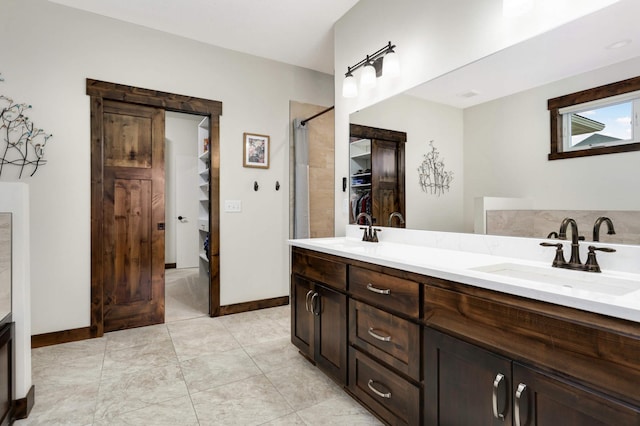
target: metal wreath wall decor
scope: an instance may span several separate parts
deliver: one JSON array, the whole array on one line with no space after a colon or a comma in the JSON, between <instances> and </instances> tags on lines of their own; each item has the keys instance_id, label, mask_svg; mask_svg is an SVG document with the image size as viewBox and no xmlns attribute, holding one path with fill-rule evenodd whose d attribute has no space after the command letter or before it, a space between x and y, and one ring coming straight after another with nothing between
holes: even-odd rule
<instances>
[{"instance_id":1,"label":"metal wreath wall decor","mask_svg":"<svg viewBox=\"0 0 640 426\"><path fill-rule=\"evenodd\" d=\"M450 184L453 179L453 172L449 171L445 171L445 167L443 159L439 159L439 153L433 144L433 139L428 143L432 150L424 155L424 159L422 163L418 168L419 176L419 183L423 191L428 194L433 194L439 196L450 189Z\"/></svg>"},{"instance_id":2,"label":"metal wreath wall decor","mask_svg":"<svg viewBox=\"0 0 640 426\"><path fill-rule=\"evenodd\" d=\"M32 106L25 103L15 103L13 99L0 94L0 177L6 164L19 167L19 178L21 178L25 169L32 170L29 176L33 176L40 166L46 164L44 157L44 149L52 134L47 134L43 129L35 127L34 123L24 114ZM0 82L5 81L0 76Z\"/></svg>"}]
</instances>

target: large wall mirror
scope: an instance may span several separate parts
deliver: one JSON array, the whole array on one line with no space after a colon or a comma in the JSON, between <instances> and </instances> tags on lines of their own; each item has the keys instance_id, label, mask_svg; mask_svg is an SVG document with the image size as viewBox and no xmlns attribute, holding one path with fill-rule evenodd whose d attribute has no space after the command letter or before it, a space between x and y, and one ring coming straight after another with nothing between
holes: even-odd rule
<instances>
[{"instance_id":1,"label":"large wall mirror","mask_svg":"<svg viewBox=\"0 0 640 426\"><path fill-rule=\"evenodd\" d=\"M405 165L406 227L439 231L492 233L539 238L545 238L558 229L563 216L576 216L581 234L587 240L593 240L592 229L598 217L611 217L615 226L616 236L600 232L601 242L640 244L640 198L635 197L640 176L640 151L568 159L564 161L549 161L550 123L547 103L549 99L630 78L640 76L640 39L632 16L638 16L640 5L630 1L622 1L432 80L406 92L351 114L350 123L406 132ZM453 177L448 189L438 194L425 193L419 186L418 168L434 146L438 158ZM485 215L487 210L507 212L492 219L500 226L511 228L505 233L479 229L478 215Z\"/></svg>"}]
</instances>

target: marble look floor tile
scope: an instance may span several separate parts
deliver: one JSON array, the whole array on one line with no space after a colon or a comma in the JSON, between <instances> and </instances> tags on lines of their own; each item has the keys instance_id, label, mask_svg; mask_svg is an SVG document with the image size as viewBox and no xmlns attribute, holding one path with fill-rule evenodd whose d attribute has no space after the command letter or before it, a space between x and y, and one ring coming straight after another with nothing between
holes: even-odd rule
<instances>
[{"instance_id":1,"label":"marble look floor tile","mask_svg":"<svg viewBox=\"0 0 640 426\"><path fill-rule=\"evenodd\" d=\"M97 382L92 384L59 386L52 392L42 392L38 387L36 391L36 402L28 418L23 420L16 421L14 425L24 426L27 425L78 425L80 426L92 424L97 400L99 383Z\"/></svg>"},{"instance_id":2,"label":"marble look floor tile","mask_svg":"<svg viewBox=\"0 0 640 426\"><path fill-rule=\"evenodd\" d=\"M181 362L181 368L188 388L191 393L202 391L261 374L260 370L249 356L241 349L237 349L230 351L206 355L201 357L191 359Z\"/></svg>"},{"instance_id":3,"label":"marble look floor tile","mask_svg":"<svg viewBox=\"0 0 640 426\"><path fill-rule=\"evenodd\" d=\"M345 393L317 404L297 412L298 416L309 426L323 426L328 425L373 426L384 425L379 420Z\"/></svg>"},{"instance_id":4,"label":"marble look floor tile","mask_svg":"<svg viewBox=\"0 0 640 426\"><path fill-rule=\"evenodd\" d=\"M140 409L152 404L155 404L182 397L189 396L179 365L165 365L165 366L144 370L133 374L123 373L101 381L96 410L96 420L108 419L127 412Z\"/></svg>"},{"instance_id":5,"label":"marble look floor tile","mask_svg":"<svg viewBox=\"0 0 640 426\"><path fill-rule=\"evenodd\" d=\"M291 343L291 339L289 336L275 340L244 347L245 352L251 357L264 374L265 373L288 366L293 360L297 360L300 356L297 348Z\"/></svg>"},{"instance_id":6,"label":"marble look floor tile","mask_svg":"<svg viewBox=\"0 0 640 426\"><path fill-rule=\"evenodd\" d=\"M104 354L107 339L103 337L67 343L33 349L31 352L33 366L48 365L75 360L76 359L100 354Z\"/></svg>"},{"instance_id":7,"label":"marble look floor tile","mask_svg":"<svg viewBox=\"0 0 640 426\"><path fill-rule=\"evenodd\" d=\"M166 324L159 324L157 325L149 326L110 332L105 334L107 341L106 352L139 346L148 345L152 343L163 342L170 342L170 338Z\"/></svg>"},{"instance_id":8,"label":"marble look floor tile","mask_svg":"<svg viewBox=\"0 0 640 426\"><path fill-rule=\"evenodd\" d=\"M188 320L175 322L167 325L169 330L178 359L182 361L208 354L222 352L234 349L240 348L240 345L227 329L215 318L204 317Z\"/></svg>"},{"instance_id":9,"label":"marble look floor tile","mask_svg":"<svg viewBox=\"0 0 640 426\"><path fill-rule=\"evenodd\" d=\"M270 341L277 340L290 335L290 329L284 326L281 321L266 317L257 317L253 318L245 316L237 317L243 314L238 314L220 318L226 328L242 346L247 346Z\"/></svg>"},{"instance_id":10,"label":"marble look floor tile","mask_svg":"<svg viewBox=\"0 0 640 426\"><path fill-rule=\"evenodd\" d=\"M178 269L166 271L165 288L165 323L200 317L208 315L209 291L207 283L201 281L199 277L199 268L189 268L185 269Z\"/></svg>"},{"instance_id":11,"label":"marble look floor tile","mask_svg":"<svg viewBox=\"0 0 640 426\"><path fill-rule=\"evenodd\" d=\"M39 364L32 366L32 380L37 386L37 390L39 394L50 391L55 392L59 387L95 384L97 386L100 380L104 356L104 353L95 355L83 357L71 360L44 365Z\"/></svg>"},{"instance_id":12,"label":"marble look floor tile","mask_svg":"<svg viewBox=\"0 0 640 426\"><path fill-rule=\"evenodd\" d=\"M293 410L265 377L261 375L239 381L202 392L192 394L192 400L201 426L238 424L245 425L259 425L293 412Z\"/></svg>"},{"instance_id":13,"label":"marble look floor tile","mask_svg":"<svg viewBox=\"0 0 640 426\"><path fill-rule=\"evenodd\" d=\"M292 359L289 366L266 373L267 377L280 393L295 410L299 410L322 402L327 400L344 394L343 390L316 367L312 365L300 355L297 360Z\"/></svg>"},{"instance_id":14,"label":"marble look floor tile","mask_svg":"<svg viewBox=\"0 0 640 426\"><path fill-rule=\"evenodd\" d=\"M174 400L167 401L159 404L153 404L141 409L128 412L106 420L105 419L96 421L93 426L138 426L142 425L147 426L198 426L198 422L190 397L182 397Z\"/></svg>"},{"instance_id":15,"label":"marble look floor tile","mask_svg":"<svg viewBox=\"0 0 640 426\"><path fill-rule=\"evenodd\" d=\"M306 423L295 413L290 414L270 421L262 424L261 426L306 426Z\"/></svg>"},{"instance_id":16,"label":"marble look floor tile","mask_svg":"<svg viewBox=\"0 0 640 426\"><path fill-rule=\"evenodd\" d=\"M172 342L161 340L163 341L153 342L146 345L110 351L105 354L102 375L103 380L122 374L132 374L146 369L159 367L171 364L178 365L178 360Z\"/></svg>"}]
</instances>

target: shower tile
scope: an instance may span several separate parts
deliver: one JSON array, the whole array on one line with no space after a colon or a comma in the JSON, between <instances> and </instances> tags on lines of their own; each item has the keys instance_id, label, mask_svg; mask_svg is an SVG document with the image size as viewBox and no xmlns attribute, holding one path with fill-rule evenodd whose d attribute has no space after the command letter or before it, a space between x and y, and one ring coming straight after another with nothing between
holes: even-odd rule
<instances>
[{"instance_id":1,"label":"shower tile","mask_svg":"<svg viewBox=\"0 0 640 426\"><path fill-rule=\"evenodd\" d=\"M227 351L239 348L239 344L229 331L215 318L205 317L175 322L167 325L169 330L178 359L182 361L209 354Z\"/></svg>"},{"instance_id":2,"label":"shower tile","mask_svg":"<svg viewBox=\"0 0 640 426\"><path fill-rule=\"evenodd\" d=\"M201 426L212 425L227 425L231 424L254 425L259 425L293 412L293 410L265 377L260 375L202 392L192 394L192 400Z\"/></svg>"},{"instance_id":3,"label":"shower tile","mask_svg":"<svg viewBox=\"0 0 640 426\"><path fill-rule=\"evenodd\" d=\"M131 374L125 372L101 381L96 414L96 420L109 419L118 415L143 408L149 405L165 402L177 398L188 396L187 388L182 374L178 365L168 365L145 370Z\"/></svg>"},{"instance_id":4,"label":"shower tile","mask_svg":"<svg viewBox=\"0 0 640 426\"><path fill-rule=\"evenodd\" d=\"M200 357L191 359L184 361L181 365L185 380L190 393L202 391L261 374L260 370L249 356L241 349L207 355Z\"/></svg>"}]
</instances>

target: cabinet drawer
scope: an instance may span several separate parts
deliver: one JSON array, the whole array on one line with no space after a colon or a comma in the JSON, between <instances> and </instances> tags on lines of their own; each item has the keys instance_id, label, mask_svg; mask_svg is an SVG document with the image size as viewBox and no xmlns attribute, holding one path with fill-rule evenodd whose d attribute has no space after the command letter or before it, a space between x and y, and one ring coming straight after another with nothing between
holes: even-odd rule
<instances>
[{"instance_id":1,"label":"cabinet drawer","mask_svg":"<svg viewBox=\"0 0 640 426\"><path fill-rule=\"evenodd\" d=\"M399 424L416 425L420 424L420 389L378 363L351 346L349 352L350 369L349 374L349 390L366 405L387 422L393 425Z\"/></svg>"},{"instance_id":2,"label":"cabinet drawer","mask_svg":"<svg viewBox=\"0 0 640 426\"><path fill-rule=\"evenodd\" d=\"M349 342L363 351L374 356L395 369L417 381L420 381L420 327L416 324L358 301L350 299L350 315Z\"/></svg>"},{"instance_id":3,"label":"cabinet drawer","mask_svg":"<svg viewBox=\"0 0 640 426\"><path fill-rule=\"evenodd\" d=\"M353 296L385 309L393 310L417 319L419 315L419 303L420 305L419 293L420 285L415 282L354 266L351 266L349 276L349 289Z\"/></svg>"},{"instance_id":4,"label":"cabinet drawer","mask_svg":"<svg viewBox=\"0 0 640 426\"><path fill-rule=\"evenodd\" d=\"M331 259L320 254L316 255L311 252L299 249L294 247L292 254L292 272L314 281L319 282L338 290L346 291L346 282L347 268L346 264Z\"/></svg>"}]
</instances>

